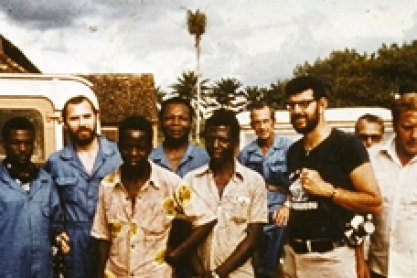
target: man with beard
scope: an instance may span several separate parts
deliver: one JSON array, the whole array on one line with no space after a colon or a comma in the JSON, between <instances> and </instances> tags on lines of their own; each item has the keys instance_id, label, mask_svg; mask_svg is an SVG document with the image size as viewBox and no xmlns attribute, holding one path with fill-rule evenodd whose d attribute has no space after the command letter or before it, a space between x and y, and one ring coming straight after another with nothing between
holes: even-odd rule
<instances>
[{"instance_id":1,"label":"man with beard","mask_svg":"<svg viewBox=\"0 0 417 278\"><path fill-rule=\"evenodd\" d=\"M209 160L207 153L204 149L189 142L189 137L193 119L193 109L188 100L178 97L173 97L163 102L159 114L159 120L160 126L164 135L164 142L158 147L152 151L149 158L155 163L171 171L176 173L182 178L186 173L207 163Z\"/></svg>"},{"instance_id":2,"label":"man with beard","mask_svg":"<svg viewBox=\"0 0 417 278\"><path fill-rule=\"evenodd\" d=\"M286 106L289 111L291 122L295 130L304 136L291 146L287 155L287 163L291 184L290 189L292 196L290 216L288 227L288 244L284 248L284 274L288 277L357 277L364 270L356 268L356 249L361 250L345 231L355 213L379 213L382 208L382 201L377 182L366 150L358 138L329 126L325 119L325 110L328 104L325 86L319 79L309 76L301 76L290 81L285 88Z\"/></svg>"},{"instance_id":3,"label":"man with beard","mask_svg":"<svg viewBox=\"0 0 417 278\"><path fill-rule=\"evenodd\" d=\"M45 169L51 174L59 191L64 214L65 226L69 236L71 252L65 257L66 277L71 278L96 278L97 243L90 236L91 228L95 213L98 197L99 182L107 175L115 170L122 162L116 144L96 134L98 112L89 99L83 96L78 96L66 101L62 113L63 122L72 142L61 150L51 155L45 165Z\"/></svg>"},{"instance_id":4,"label":"man with beard","mask_svg":"<svg viewBox=\"0 0 417 278\"><path fill-rule=\"evenodd\" d=\"M206 121L205 134L206 149L210 157L210 163L188 173L184 178L185 184L189 185L195 194L204 198L198 211L200 215L216 215L217 223L207 239L197 247L198 251L198 256L201 262L200 277L254 278L255 274L250 260L262 236L263 224L267 222L267 200L264 180L260 174L238 163L235 157L235 153L239 145L240 127L234 112L223 109L215 111L211 117Z\"/></svg>"},{"instance_id":5,"label":"man with beard","mask_svg":"<svg viewBox=\"0 0 417 278\"><path fill-rule=\"evenodd\" d=\"M279 136L274 133L275 119L275 110L266 103L262 102L256 102L251 106L250 111L251 125L257 135L257 139L253 141L240 152L238 156L238 161L244 165L260 173L265 179L268 192L267 192L269 223L263 227L264 233L262 243L255 257L256 277L260 278L267 277L276 277L277 267L282 253L282 249L284 242L284 234L289 215L289 185L286 162L286 156L289 146L293 143L289 139Z\"/></svg>"},{"instance_id":6,"label":"man with beard","mask_svg":"<svg viewBox=\"0 0 417 278\"><path fill-rule=\"evenodd\" d=\"M57 191L49 174L39 168L31 162L34 147L35 135L34 125L25 117L16 117L7 120L2 129L3 144L6 156L0 165L0 271L0 277L37 278L52 278L51 242L62 228L61 218L62 214ZM61 247L66 253L68 250L65 241L61 241ZM68 239L65 235L63 238Z\"/></svg>"},{"instance_id":7,"label":"man with beard","mask_svg":"<svg viewBox=\"0 0 417 278\"><path fill-rule=\"evenodd\" d=\"M103 179L100 188L99 201L92 231L92 235L99 240L99 277L155 277L168 278L172 277L172 271L169 265L165 263L167 243L173 219L174 205L175 200L183 200L181 204L188 212L191 206L200 205L199 195L184 193L190 188L181 183L181 177L149 161L148 156L152 149L153 130L149 121L139 116L132 116L123 120L119 125L119 148L123 161L120 168ZM214 219L204 219L199 216L193 215L193 223L199 223L195 226L200 241L210 232L215 222L214 215L210 216ZM177 259L181 259L181 250L176 250ZM201 225L206 222L211 224Z\"/></svg>"}]
</instances>

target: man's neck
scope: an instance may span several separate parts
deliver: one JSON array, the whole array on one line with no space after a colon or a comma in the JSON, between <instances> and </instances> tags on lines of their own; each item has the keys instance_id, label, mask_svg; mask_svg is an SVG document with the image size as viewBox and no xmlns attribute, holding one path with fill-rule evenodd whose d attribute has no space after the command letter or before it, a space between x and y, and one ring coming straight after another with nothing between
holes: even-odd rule
<instances>
[{"instance_id":1,"label":"man's neck","mask_svg":"<svg viewBox=\"0 0 417 278\"><path fill-rule=\"evenodd\" d=\"M267 154L266 153L272 146L274 142L275 138L275 134L273 132L268 138L264 139L257 138L257 141L258 145L262 151L263 154Z\"/></svg>"},{"instance_id":2,"label":"man's neck","mask_svg":"<svg viewBox=\"0 0 417 278\"><path fill-rule=\"evenodd\" d=\"M178 140L166 139L164 140L163 145L164 150L171 150L186 149L189 143L189 141L186 137L185 139Z\"/></svg>"},{"instance_id":3,"label":"man's neck","mask_svg":"<svg viewBox=\"0 0 417 278\"><path fill-rule=\"evenodd\" d=\"M305 150L310 151L316 147L324 140L330 135L332 128L326 123L328 122L322 121L324 122L319 122L315 129L309 133L304 135L304 137L303 141Z\"/></svg>"}]
</instances>

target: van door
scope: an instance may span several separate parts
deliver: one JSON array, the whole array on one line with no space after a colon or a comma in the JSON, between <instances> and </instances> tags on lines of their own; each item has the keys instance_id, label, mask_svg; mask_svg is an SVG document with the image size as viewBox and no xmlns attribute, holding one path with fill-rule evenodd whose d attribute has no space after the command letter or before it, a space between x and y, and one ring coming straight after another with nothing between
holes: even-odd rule
<instances>
[{"instance_id":1,"label":"van door","mask_svg":"<svg viewBox=\"0 0 417 278\"><path fill-rule=\"evenodd\" d=\"M55 133L55 125L54 108L52 104L48 99L40 97L20 96L0 96L0 130L1 130L5 122L12 117L21 116L28 118L35 125L35 143L32 161L37 164L43 164L51 153L56 150ZM0 157L2 160L5 156L3 145L1 143L0 152Z\"/></svg>"}]
</instances>

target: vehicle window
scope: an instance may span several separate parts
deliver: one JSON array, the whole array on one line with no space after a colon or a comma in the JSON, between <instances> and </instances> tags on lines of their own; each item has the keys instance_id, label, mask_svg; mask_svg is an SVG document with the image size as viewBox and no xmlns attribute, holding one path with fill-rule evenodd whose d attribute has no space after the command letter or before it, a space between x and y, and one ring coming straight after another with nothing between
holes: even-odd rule
<instances>
[{"instance_id":1,"label":"vehicle window","mask_svg":"<svg viewBox=\"0 0 417 278\"><path fill-rule=\"evenodd\" d=\"M44 128L42 115L36 110L32 109L12 109L0 108L0 131L1 131L5 122L10 118L19 116L28 118L35 126L35 140L33 156L33 161L42 161L46 158L44 156L45 151L44 150ZM5 155L4 149L2 144L0 144L0 157L3 159Z\"/></svg>"}]
</instances>

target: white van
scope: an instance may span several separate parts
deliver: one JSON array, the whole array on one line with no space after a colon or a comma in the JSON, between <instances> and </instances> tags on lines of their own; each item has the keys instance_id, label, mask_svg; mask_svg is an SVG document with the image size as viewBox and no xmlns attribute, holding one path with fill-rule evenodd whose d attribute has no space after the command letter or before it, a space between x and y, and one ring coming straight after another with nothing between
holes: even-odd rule
<instances>
[{"instance_id":1,"label":"white van","mask_svg":"<svg viewBox=\"0 0 417 278\"><path fill-rule=\"evenodd\" d=\"M98 102L96 96L91 88L91 83L84 79L72 76L31 74L0 74L0 132L3 125L9 118L17 116L23 116L28 118L34 123L36 132L35 145L32 161L38 164L44 163L51 153L63 147L65 136L61 116L61 112L66 101L72 97L82 95L90 99L98 110ZM3 146L0 146L0 159L5 158Z\"/></svg>"},{"instance_id":2,"label":"white van","mask_svg":"<svg viewBox=\"0 0 417 278\"><path fill-rule=\"evenodd\" d=\"M385 140L389 139L393 133L391 112L389 109L380 107L350 107L348 108L328 108L325 113L326 121L332 126L350 133L354 133L355 123L359 117L367 113L379 116L383 119L385 130ZM277 134L287 137L293 140L295 140L301 137L301 135L295 132L290 122L288 110L277 110L275 114L276 118L275 130ZM240 149L247 145L256 138L256 136L250 125L250 114L247 110L236 115L241 126L240 145Z\"/></svg>"}]
</instances>

